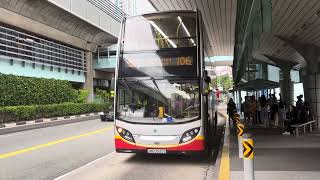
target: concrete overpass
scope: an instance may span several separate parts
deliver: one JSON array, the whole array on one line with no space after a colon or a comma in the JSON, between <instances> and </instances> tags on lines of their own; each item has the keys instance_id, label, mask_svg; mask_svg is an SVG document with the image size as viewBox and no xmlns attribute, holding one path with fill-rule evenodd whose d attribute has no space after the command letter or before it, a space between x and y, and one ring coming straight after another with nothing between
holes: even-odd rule
<instances>
[{"instance_id":1,"label":"concrete overpass","mask_svg":"<svg viewBox=\"0 0 320 180\"><path fill-rule=\"evenodd\" d=\"M17 27L39 35L65 43L84 50L95 51L98 45L116 43L120 23L112 17L108 15L96 6L95 1L79 0L81 1L71 0L62 1L60 0L50 0L46 1L36 0L32 1L28 0L13 0L9 1L1 0L0 5L1 9L0 14L1 12L0 21L3 23Z\"/></svg>"},{"instance_id":2,"label":"concrete overpass","mask_svg":"<svg viewBox=\"0 0 320 180\"><path fill-rule=\"evenodd\" d=\"M319 86L320 82L320 66L319 43L320 33L317 29L320 22L319 17L320 1L314 0L292 0L288 1L276 0L267 0L263 1L255 0L250 1L244 0L226 0L204 1L191 0L187 1L179 0L148 0L154 5L157 10L199 9L202 13L213 50L212 56L234 56L233 71L235 85L248 81L263 77L265 76L256 72L260 69L264 69L265 64L271 64L280 67L282 75L280 82L282 92L292 92L293 84L290 75L290 69L299 70L302 78L306 100L311 103L316 118L320 119L320 90ZM283 93L286 101L292 103L294 98L292 93ZM262 67L255 68L257 64Z\"/></svg>"},{"instance_id":3,"label":"concrete overpass","mask_svg":"<svg viewBox=\"0 0 320 180\"><path fill-rule=\"evenodd\" d=\"M0 19L2 30L2 47L0 65L1 63L0 73L13 74L23 76L62 79L77 83L82 83L84 87L91 92L90 100L92 100L94 84L105 84L104 82L111 79L114 74L103 70L111 65L102 61L98 61L96 57L97 48L100 46L107 46L116 43L121 21L125 14L110 1L89 0L0 0ZM26 65L21 67L20 63L24 63ZM14 64L9 62L14 60ZM32 56L28 55L33 52Z\"/></svg>"}]
</instances>

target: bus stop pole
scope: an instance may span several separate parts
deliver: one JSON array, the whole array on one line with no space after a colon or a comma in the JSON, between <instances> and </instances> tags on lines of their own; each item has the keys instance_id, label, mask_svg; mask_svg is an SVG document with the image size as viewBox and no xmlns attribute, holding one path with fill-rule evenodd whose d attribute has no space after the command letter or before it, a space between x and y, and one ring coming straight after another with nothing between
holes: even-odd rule
<instances>
[{"instance_id":1,"label":"bus stop pole","mask_svg":"<svg viewBox=\"0 0 320 180\"><path fill-rule=\"evenodd\" d=\"M253 180L255 179L254 174L254 161L253 156L254 158L253 146L253 142L252 138L250 134L244 134L243 137L242 146L243 144L243 151L244 169L244 180Z\"/></svg>"}]
</instances>

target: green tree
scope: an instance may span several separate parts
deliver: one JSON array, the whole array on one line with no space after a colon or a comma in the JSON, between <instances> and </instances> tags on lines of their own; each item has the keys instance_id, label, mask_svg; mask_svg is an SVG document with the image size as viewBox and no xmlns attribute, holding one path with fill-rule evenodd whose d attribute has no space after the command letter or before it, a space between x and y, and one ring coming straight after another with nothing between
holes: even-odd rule
<instances>
[{"instance_id":1,"label":"green tree","mask_svg":"<svg viewBox=\"0 0 320 180\"><path fill-rule=\"evenodd\" d=\"M232 88L233 86L233 80L231 76L227 75L222 75L217 77L217 81L218 85L220 85L223 89L224 90L228 90Z\"/></svg>"},{"instance_id":2,"label":"green tree","mask_svg":"<svg viewBox=\"0 0 320 180\"><path fill-rule=\"evenodd\" d=\"M106 90L96 89L96 97L99 98L99 99L101 102L109 107L110 107L112 103L112 102L113 97L112 99L111 94L110 92Z\"/></svg>"},{"instance_id":3,"label":"green tree","mask_svg":"<svg viewBox=\"0 0 320 180\"><path fill-rule=\"evenodd\" d=\"M89 90L85 89L81 89L76 93L78 93L77 102L80 103L85 103L89 94Z\"/></svg>"}]
</instances>

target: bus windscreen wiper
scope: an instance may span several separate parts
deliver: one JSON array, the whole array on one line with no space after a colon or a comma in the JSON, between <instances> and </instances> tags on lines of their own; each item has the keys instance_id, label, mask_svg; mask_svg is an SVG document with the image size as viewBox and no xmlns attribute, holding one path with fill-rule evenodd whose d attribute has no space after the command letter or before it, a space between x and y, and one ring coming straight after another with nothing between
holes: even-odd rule
<instances>
[{"instance_id":1,"label":"bus windscreen wiper","mask_svg":"<svg viewBox=\"0 0 320 180\"><path fill-rule=\"evenodd\" d=\"M161 93L161 92L154 78L152 77L150 77L153 83L159 92Z\"/></svg>"},{"instance_id":2,"label":"bus windscreen wiper","mask_svg":"<svg viewBox=\"0 0 320 180\"><path fill-rule=\"evenodd\" d=\"M133 94L128 84L125 79L121 79L121 83L124 85L125 89L125 91L129 93L129 95L131 98L131 103L129 105L130 109L134 112L134 110L137 108L134 108L138 105L137 104L134 99Z\"/></svg>"},{"instance_id":3,"label":"bus windscreen wiper","mask_svg":"<svg viewBox=\"0 0 320 180\"><path fill-rule=\"evenodd\" d=\"M125 89L130 95L132 98L133 94L130 88L125 79L121 79L121 83L124 85Z\"/></svg>"}]
</instances>

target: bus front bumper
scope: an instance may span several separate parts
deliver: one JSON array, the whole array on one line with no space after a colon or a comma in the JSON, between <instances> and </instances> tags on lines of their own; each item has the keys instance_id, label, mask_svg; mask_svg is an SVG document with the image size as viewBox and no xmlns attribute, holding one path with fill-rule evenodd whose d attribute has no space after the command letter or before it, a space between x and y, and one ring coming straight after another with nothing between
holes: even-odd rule
<instances>
[{"instance_id":1,"label":"bus front bumper","mask_svg":"<svg viewBox=\"0 0 320 180\"><path fill-rule=\"evenodd\" d=\"M188 142L180 144L172 145L152 145L146 144L148 145L142 144L138 144L126 141L126 140L118 136L118 137L115 138L115 142L116 152L131 153L148 153L148 149L158 149L165 150L166 154L173 153L180 153L197 152L201 152L205 150L205 144L203 136L199 136Z\"/></svg>"}]
</instances>

